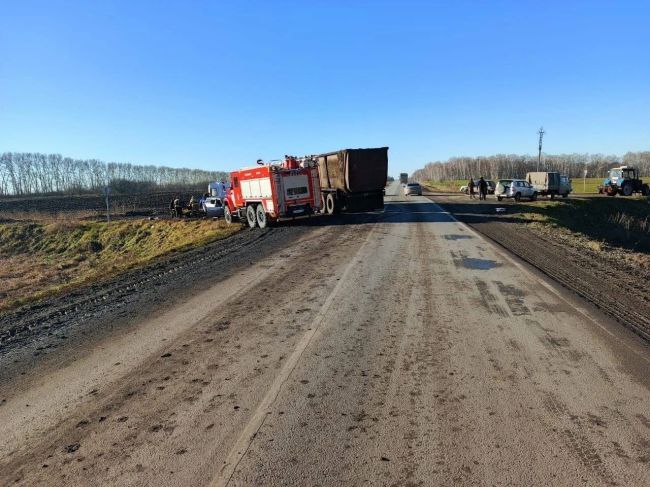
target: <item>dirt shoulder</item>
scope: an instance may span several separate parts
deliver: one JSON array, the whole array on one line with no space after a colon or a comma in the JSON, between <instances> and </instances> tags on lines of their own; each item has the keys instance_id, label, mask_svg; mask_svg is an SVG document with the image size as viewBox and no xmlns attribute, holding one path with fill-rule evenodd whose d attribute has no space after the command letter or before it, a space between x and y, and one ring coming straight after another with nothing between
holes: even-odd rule
<instances>
[{"instance_id":1,"label":"dirt shoulder","mask_svg":"<svg viewBox=\"0 0 650 487\"><path fill-rule=\"evenodd\" d=\"M507 201L501 202L491 199L484 201L471 201L465 196L429 194L429 197L460 220L549 276L571 291L588 300L645 339L650 341L650 267L648 263L648 253L637 249L645 244L645 240L635 244L638 239L596 239L592 233L567 225L557 217L557 212L573 211L568 206L558 209L544 210L546 203L516 204ZM578 206L585 211L576 221L576 226L594 225L594 220L601 218L606 219L605 215L586 213L585 206ZM497 213L496 208L505 208L502 213Z\"/></svg>"},{"instance_id":2,"label":"dirt shoulder","mask_svg":"<svg viewBox=\"0 0 650 487\"><path fill-rule=\"evenodd\" d=\"M243 266L282 249L285 244L310 230L310 225L281 226L265 231L247 229L222 240L215 241L193 249L169 254L139 268L130 270L103 281L81 286L63 294L49 297L25 306L18 310L0 315L0 375L1 382L51 356L73 350L83 341L101 339L144 318L160 312L193 295L204 287L235 273Z\"/></svg>"},{"instance_id":3,"label":"dirt shoulder","mask_svg":"<svg viewBox=\"0 0 650 487\"><path fill-rule=\"evenodd\" d=\"M137 219L107 222L91 222L72 219L32 221L0 225L0 313L14 310L25 304L48 296L61 295L85 284L117 276L126 270L140 267L167 254L198 246L224 238L239 230L238 226L228 225L224 222L205 219L189 220L155 220Z\"/></svg>"}]
</instances>

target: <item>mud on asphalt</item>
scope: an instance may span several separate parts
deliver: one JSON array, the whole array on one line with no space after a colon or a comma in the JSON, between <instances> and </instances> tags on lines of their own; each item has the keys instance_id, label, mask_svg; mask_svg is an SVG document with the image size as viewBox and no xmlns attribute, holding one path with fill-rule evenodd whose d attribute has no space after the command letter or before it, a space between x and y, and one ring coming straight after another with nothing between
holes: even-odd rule
<instances>
[{"instance_id":1,"label":"mud on asphalt","mask_svg":"<svg viewBox=\"0 0 650 487\"><path fill-rule=\"evenodd\" d=\"M288 243L305 235L316 227L325 225L334 227L341 225L372 222L380 216L376 212L301 219L262 230L245 228L231 236L191 250L173 253L144 267L128 271L110 279L80 288L64 295L47 298L13 312L0 315L0 383L15 376L27 364L32 365L54 352L61 352L68 346L76 346L80 341L100 339L150 315L154 312L170 308L176 303L253 263L283 249Z\"/></svg>"},{"instance_id":2,"label":"mud on asphalt","mask_svg":"<svg viewBox=\"0 0 650 487\"><path fill-rule=\"evenodd\" d=\"M0 383L10 378L27 364L33 364L53 352L62 350L82 340L100 338L149 315L154 311L168 308L193 293L236 272L240 268L282 249L286 243L307 233L314 224L307 222L297 225L284 225L264 230L247 228L225 239L216 241L195 249L172 254L145 267L132 270L105 281L86 286L61 296L52 297L0 316L0 362L5 362L0 369Z\"/></svg>"},{"instance_id":3,"label":"mud on asphalt","mask_svg":"<svg viewBox=\"0 0 650 487\"><path fill-rule=\"evenodd\" d=\"M515 220L506 213L502 215L496 214L497 201L474 202L468 204L468 200L460 202L458 197L436 196L430 198L461 221L550 277L566 288L590 302L650 343L650 271L628 264L621 259L617 260L603 253L586 248L576 248L548 235L530 229L524 222ZM498 206L509 208L507 203L499 203Z\"/></svg>"}]
</instances>

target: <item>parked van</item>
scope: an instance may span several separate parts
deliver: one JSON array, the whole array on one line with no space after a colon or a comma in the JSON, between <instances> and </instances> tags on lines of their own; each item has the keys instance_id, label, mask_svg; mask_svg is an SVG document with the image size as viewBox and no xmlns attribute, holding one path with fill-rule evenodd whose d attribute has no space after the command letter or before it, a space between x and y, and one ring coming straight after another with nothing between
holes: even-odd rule
<instances>
[{"instance_id":1,"label":"parked van","mask_svg":"<svg viewBox=\"0 0 650 487\"><path fill-rule=\"evenodd\" d=\"M538 194L542 196L550 196L553 200L555 196L560 194L561 179L559 172L530 172L526 174L526 179L533 187Z\"/></svg>"},{"instance_id":2,"label":"parked van","mask_svg":"<svg viewBox=\"0 0 650 487\"><path fill-rule=\"evenodd\" d=\"M572 191L572 185L571 180L568 176L564 175L560 175L560 187L559 194L564 198L568 197L568 196Z\"/></svg>"}]
</instances>

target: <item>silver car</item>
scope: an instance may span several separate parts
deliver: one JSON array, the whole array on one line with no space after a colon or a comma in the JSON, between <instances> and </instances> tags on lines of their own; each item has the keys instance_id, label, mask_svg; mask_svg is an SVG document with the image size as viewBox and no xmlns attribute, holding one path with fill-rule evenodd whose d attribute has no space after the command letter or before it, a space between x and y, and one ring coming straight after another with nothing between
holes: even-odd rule
<instances>
[{"instance_id":1,"label":"silver car","mask_svg":"<svg viewBox=\"0 0 650 487\"><path fill-rule=\"evenodd\" d=\"M417 195L421 196L422 194L422 188L420 184L418 183L407 183L404 187L404 194L405 196L412 195Z\"/></svg>"},{"instance_id":2,"label":"silver car","mask_svg":"<svg viewBox=\"0 0 650 487\"><path fill-rule=\"evenodd\" d=\"M221 199L217 197L207 197L203 203L202 209L206 216L211 218L214 217L224 217L224 209L223 204Z\"/></svg>"},{"instance_id":3,"label":"silver car","mask_svg":"<svg viewBox=\"0 0 650 487\"><path fill-rule=\"evenodd\" d=\"M537 199L538 194L531 184L524 180L520 179L514 179L510 180L500 180L497 185L495 191L495 195L500 202L504 198L512 198L518 201L522 198L528 198L532 201Z\"/></svg>"}]
</instances>

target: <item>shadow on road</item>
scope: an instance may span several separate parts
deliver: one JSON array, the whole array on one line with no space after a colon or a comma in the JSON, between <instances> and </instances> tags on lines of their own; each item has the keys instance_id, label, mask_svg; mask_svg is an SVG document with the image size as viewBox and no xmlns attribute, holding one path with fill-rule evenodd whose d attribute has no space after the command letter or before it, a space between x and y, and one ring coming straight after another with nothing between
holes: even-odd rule
<instances>
[{"instance_id":1,"label":"shadow on road","mask_svg":"<svg viewBox=\"0 0 650 487\"><path fill-rule=\"evenodd\" d=\"M383 210L355 213L353 212L300 218L280 222L277 226L311 226L315 227L326 226L353 225L377 223L381 222L386 223L447 223L455 220L447 212L431 202L387 202Z\"/></svg>"}]
</instances>

